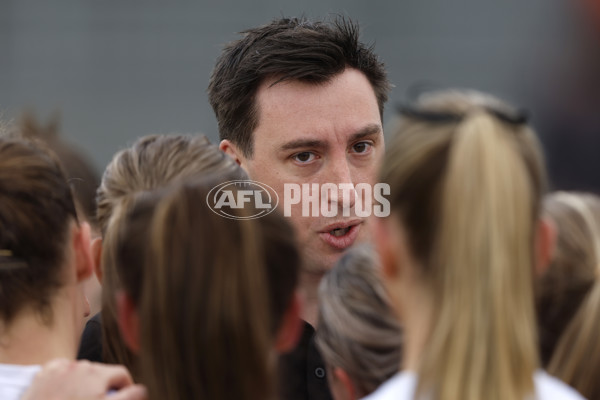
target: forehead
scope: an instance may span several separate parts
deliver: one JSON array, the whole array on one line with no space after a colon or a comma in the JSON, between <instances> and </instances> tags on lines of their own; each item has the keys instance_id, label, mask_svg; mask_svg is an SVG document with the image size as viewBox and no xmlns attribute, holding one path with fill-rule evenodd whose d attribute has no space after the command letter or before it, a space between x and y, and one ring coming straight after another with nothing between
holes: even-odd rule
<instances>
[{"instance_id":1,"label":"forehead","mask_svg":"<svg viewBox=\"0 0 600 400\"><path fill-rule=\"evenodd\" d=\"M287 141L300 139L331 140L343 140L362 130L367 126L375 124L381 126L381 120L375 92L365 75L355 69L348 69L326 82L317 84L298 81L285 81L274 84L275 78L262 83L257 93L258 123L254 133L255 146L265 141L273 145Z\"/></svg>"}]
</instances>

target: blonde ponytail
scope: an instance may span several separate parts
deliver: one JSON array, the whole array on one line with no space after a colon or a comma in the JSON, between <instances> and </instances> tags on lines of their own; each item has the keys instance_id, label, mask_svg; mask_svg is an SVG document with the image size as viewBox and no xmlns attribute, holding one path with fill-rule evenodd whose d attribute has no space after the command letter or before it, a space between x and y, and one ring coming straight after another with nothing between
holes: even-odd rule
<instances>
[{"instance_id":1,"label":"blonde ponytail","mask_svg":"<svg viewBox=\"0 0 600 400\"><path fill-rule=\"evenodd\" d=\"M439 399L523 398L533 392L533 374L537 364L535 337L532 284L533 217L531 213L532 193L531 184L511 133L504 132L504 128L488 114L478 113L466 117L457 128L451 149L441 196L441 218L435 262L436 271L432 273L431 282L437 314L434 318L431 339L424 356L420 374L422 387L436 387Z\"/></svg>"},{"instance_id":2,"label":"blonde ponytail","mask_svg":"<svg viewBox=\"0 0 600 400\"><path fill-rule=\"evenodd\" d=\"M449 92L424 100L420 107L430 115L437 115L434 121L411 114L399 129L398 136L388 150L381 178L392 186L391 205L408 233L410 247L422 268L421 275L434 306L429 335L418 366L419 382L416 395L427 395L439 400L454 399L523 399L534 393L533 376L538 364L532 284L535 231L545 179L542 158L534 134L519 121L511 122L509 117L504 118L505 106L494 99L476 93Z\"/></svg>"}]
</instances>

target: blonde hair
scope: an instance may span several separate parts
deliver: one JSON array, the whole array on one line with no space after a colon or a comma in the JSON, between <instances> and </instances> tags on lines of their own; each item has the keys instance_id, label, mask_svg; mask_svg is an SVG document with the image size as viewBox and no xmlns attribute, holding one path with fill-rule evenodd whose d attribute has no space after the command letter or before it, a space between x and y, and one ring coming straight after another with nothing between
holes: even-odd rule
<instances>
[{"instance_id":1,"label":"blonde hair","mask_svg":"<svg viewBox=\"0 0 600 400\"><path fill-rule=\"evenodd\" d=\"M431 393L435 399L522 399L534 392L533 375L538 363L533 296L534 239L542 194L545 189L545 172L539 144L532 130L523 124L522 116L494 98L477 92L447 91L422 97L416 107L405 111L405 118L387 151L380 180L391 185L392 216L396 215L407 232L409 248L421 267L420 275L435 308L429 335L418 365L419 381L417 394Z\"/></svg>"},{"instance_id":2,"label":"blonde hair","mask_svg":"<svg viewBox=\"0 0 600 400\"><path fill-rule=\"evenodd\" d=\"M105 170L97 196L97 222L104 238L109 228L120 216L116 209L126 212L131 205L137 194L166 186L185 179L196 178L210 174L226 177L230 179L243 179L246 175L233 160L221 151L203 135L150 135L138 139L132 146L117 153ZM103 362L122 364L134 370L133 356L122 341L118 328L115 294L120 287L118 273L115 269L111 247L104 245L102 259L103 282L102 301L103 356Z\"/></svg>"},{"instance_id":3,"label":"blonde hair","mask_svg":"<svg viewBox=\"0 0 600 400\"><path fill-rule=\"evenodd\" d=\"M107 167L104 173L97 195L97 218L100 229L104 233L114 209L117 204L131 198L131 194L152 190L181 180L200 176L204 174L215 173L227 175L237 174L241 180L245 175L233 160L211 143L205 135L151 135L140 138L132 146L117 153Z\"/></svg>"},{"instance_id":4,"label":"blonde hair","mask_svg":"<svg viewBox=\"0 0 600 400\"><path fill-rule=\"evenodd\" d=\"M396 373L400 364L402 336L399 322L391 306L388 295L380 279L377 259L371 248L361 246L347 252L321 282L319 289L319 321L315 341L328 367L338 367L344 370L350 377L357 390L358 397L363 397L373 392L377 387Z\"/></svg>"},{"instance_id":5,"label":"blonde hair","mask_svg":"<svg viewBox=\"0 0 600 400\"><path fill-rule=\"evenodd\" d=\"M544 214L556 224L558 232L555 249L549 267L542 277L536 280L536 302L539 325L541 355L543 363L547 365L561 336L572 319L596 280L600 258L600 197L591 194L572 192L556 192L547 196L544 201Z\"/></svg>"},{"instance_id":6,"label":"blonde hair","mask_svg":"<svg viewBox=\"0 0 600 400\"><path fill-rule=\"evenodd\" d=\"M592 399L600 398L600 384L597 378L600 371L600 292L600 210L600 198L590 194L559 193L551 197L552 203L547 206L548 212L557 224L559 232L556 257L548 272L549 276L558 275L566 275L567 285L585 284L586 296L560 338L549 364L548 371L580 392L584 397ZM564 206L562 215L558 211L560 205Z\"/></svg>"}]
</instances>

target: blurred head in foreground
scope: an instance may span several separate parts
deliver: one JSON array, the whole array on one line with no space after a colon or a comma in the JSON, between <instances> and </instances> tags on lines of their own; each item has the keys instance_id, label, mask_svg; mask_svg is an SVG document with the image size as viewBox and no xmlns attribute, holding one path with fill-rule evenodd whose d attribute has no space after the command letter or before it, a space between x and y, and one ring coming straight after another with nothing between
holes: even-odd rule
<instances>
[{"instance_id":1,"label":"blurred head in foreground","mask_svg":"<svg viewBox=\"0 0 600 400\"><path fill-rule=\"evenodd\" d=\"M543 206L545 215L553 222L557 230L557 235L551 261L547 270L536 282L536 304L539 323L541 357L543 365L547 366L559 339L596 280L600 258L600 198L592 194L569 192L557 192L546 196Z\"/></svg>"},{"instance_id":2,"label":"blurred head in foreground","mask_svg":"<svg viewBox=\"0 0 600 400\"><path fill-rule=\"evenodd\" d=\"M380 270L377 258L370 247L361 246L351 250L343 256L334 268L322 279L319 290L319 322L316 337L316 342L329 370L327 376L333 397L337 400L348 400L361 398L373 392L378 386L396 373L400 364L402 336L400 326L380 277Z\"/></svg>"},{"instance_id":3,"label":"blurred head in foreground","mask_svg":"<svg viewBox=\"0 0 600 400\"><path fill-rule=\"evenodd\" d=\"M28 139L43 142L57 157L63 169L72 192L79 220L89 222L91 229L92 240L99 235L96 222L96 191L100 183L100 176L89 156L73 143L60 136L60 119L58 114L54 114L52 118L45 124L41 123L32 111L26 111L22 115L16 128L21 136ZM101 288L96 278L92 275L84 284L84 291L90 305L91 314L97 313L101 307Z\"/></svg>"},{"instance_id":4,"label":"blurred head in foreground","mask_svg":"<svg viewBox=\"0 0 600 400\"><path fill-rule=\"evenodd\" d=\"M116 210L126 211L135 197L140 193L154 190L186 179L197 178L210 174L222 175L224 180L245 178L245 174L238 166L203 135L151 135L140 138L132 146L117 153L107 167L104 173L97 197L97 222L103 238L110 229L111 219L118 217ZM96 262L96 273L103 286L102 317L103 341L103 362L116 363L132 368L133 364L132 355L121 340L116 321L116 310L115 295L120 286L117 273L110 257L104 254L101 237L93 241L92 249Z\"/></svg>"},{"instance_id":5,"label":"blurred head in foreground","mask_svg":"<svg viewBox=\"0 0 600 400\"><path fill-rule=\"evenodd\" d=\"M533 275L544 264L549 243L549 227L540 220L541 199L546 187L546 176L540 146L534 133L526 124L524 114L490 96L478 92L451 90L423 95L416 103L402 109L403 120L393 134L379 179L391 186L391 216L379 220L377 240L388 287L400 314L405 332L403 367L417 375L416 394L426 393L436 399L523 399L534 393L534 375L538 362L533 295Z\"/></svg>"},{"instance_id":6,"label":"blurred head in foreground","mask_svg":"<svg viewBox=\"0 0 600 400\"><path fill-rule=\"evenodd\" d=\"M546 212L556 225L558 232L556 248L549 269L538 283L538 316L540 323L542 354L548 362L548 371L575 388L584 396L591 399L600 398L600 384L597 378L600 371L600 302L600 253L600 197L591 194L559 192L547 197L544 206Z\"/></svg>"},{"instance_id":7,"label":"blurred head in foreground","mask_svg":"<svg viewBox=\"0 0 600 400\"><path fill-rule=\"evenodd\" d=\"M92 264L90 249L90 228L88 224L78 222L75 204L64 173L55 155L40 144L14 138L0 138L0 361L7 364L40 364L56 357L74 358L88 304L84 298L80 283L92 274Z\"/></svg>"},{"instance_id":8,"label":"blurred head in foreground","mask_svg":"<svg viewBox=\"0 0 600 400\"><path fill-rule=\"evenodd\" d=\"M124 290L118 295L121 331L130 348L139 355L139 377L148 387L151 399L183 398L232 399L266 399L272 394L278 332L278 320L286 307L283 299L274 298L272 287L279 271L291 274L290 265L297 273L300 263L292 229L278 213L272 213L257 219L240 220L224 218L207 207L206 198L215 180L178 185L163 191L138 196L133 205L115 223L106 239ZM257 212L248 207L228 210L229 214L243 219Z\"/></svg>"}]
</instances>

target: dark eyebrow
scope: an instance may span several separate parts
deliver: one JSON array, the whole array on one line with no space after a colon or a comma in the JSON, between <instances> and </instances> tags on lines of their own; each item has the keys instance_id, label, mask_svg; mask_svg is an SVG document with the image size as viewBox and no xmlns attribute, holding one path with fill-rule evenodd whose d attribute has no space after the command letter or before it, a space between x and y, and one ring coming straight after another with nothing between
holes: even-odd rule
<instances>
[{"instance_id":1,"label":"dark eyebrow","mask_svg":"<svg viewBox=\"0 0 600 400\"><path fill-rule=\"evenodd\" d=\"M298 139L286 143L281 146L280 149L282 151L292 150L302 148L317 148L326 149L329 145L325 142L320 140L306 139ZM380 133L382 130L380 125L376 124L369 124L354 134L350 137L349 142L354 142L369 136Z\"/></svg>"},{"instance_id":2,"label":"dark eyebrow","mask_svg":"<svg viewBox=\"0 0 600 400\"><path fill-rule=\"evenodd\" d=\"M305 139L299 139L297 140L291 141L284 144L280 147L280 151L292 150L300 148L320 148L325 149L328 145L324 142L319 140Z\"/></svg>"},{"instance_id":3,"label":"dark eyebrow","mask_svg":"<svg viewBox=\"0 0 600 400\"><path fill-rule=\"evenodd\" d=\"M351 136L349 142L353 142L382 132L382 127L378 124L369 124Z\"/></svg>"}]
</instances>

